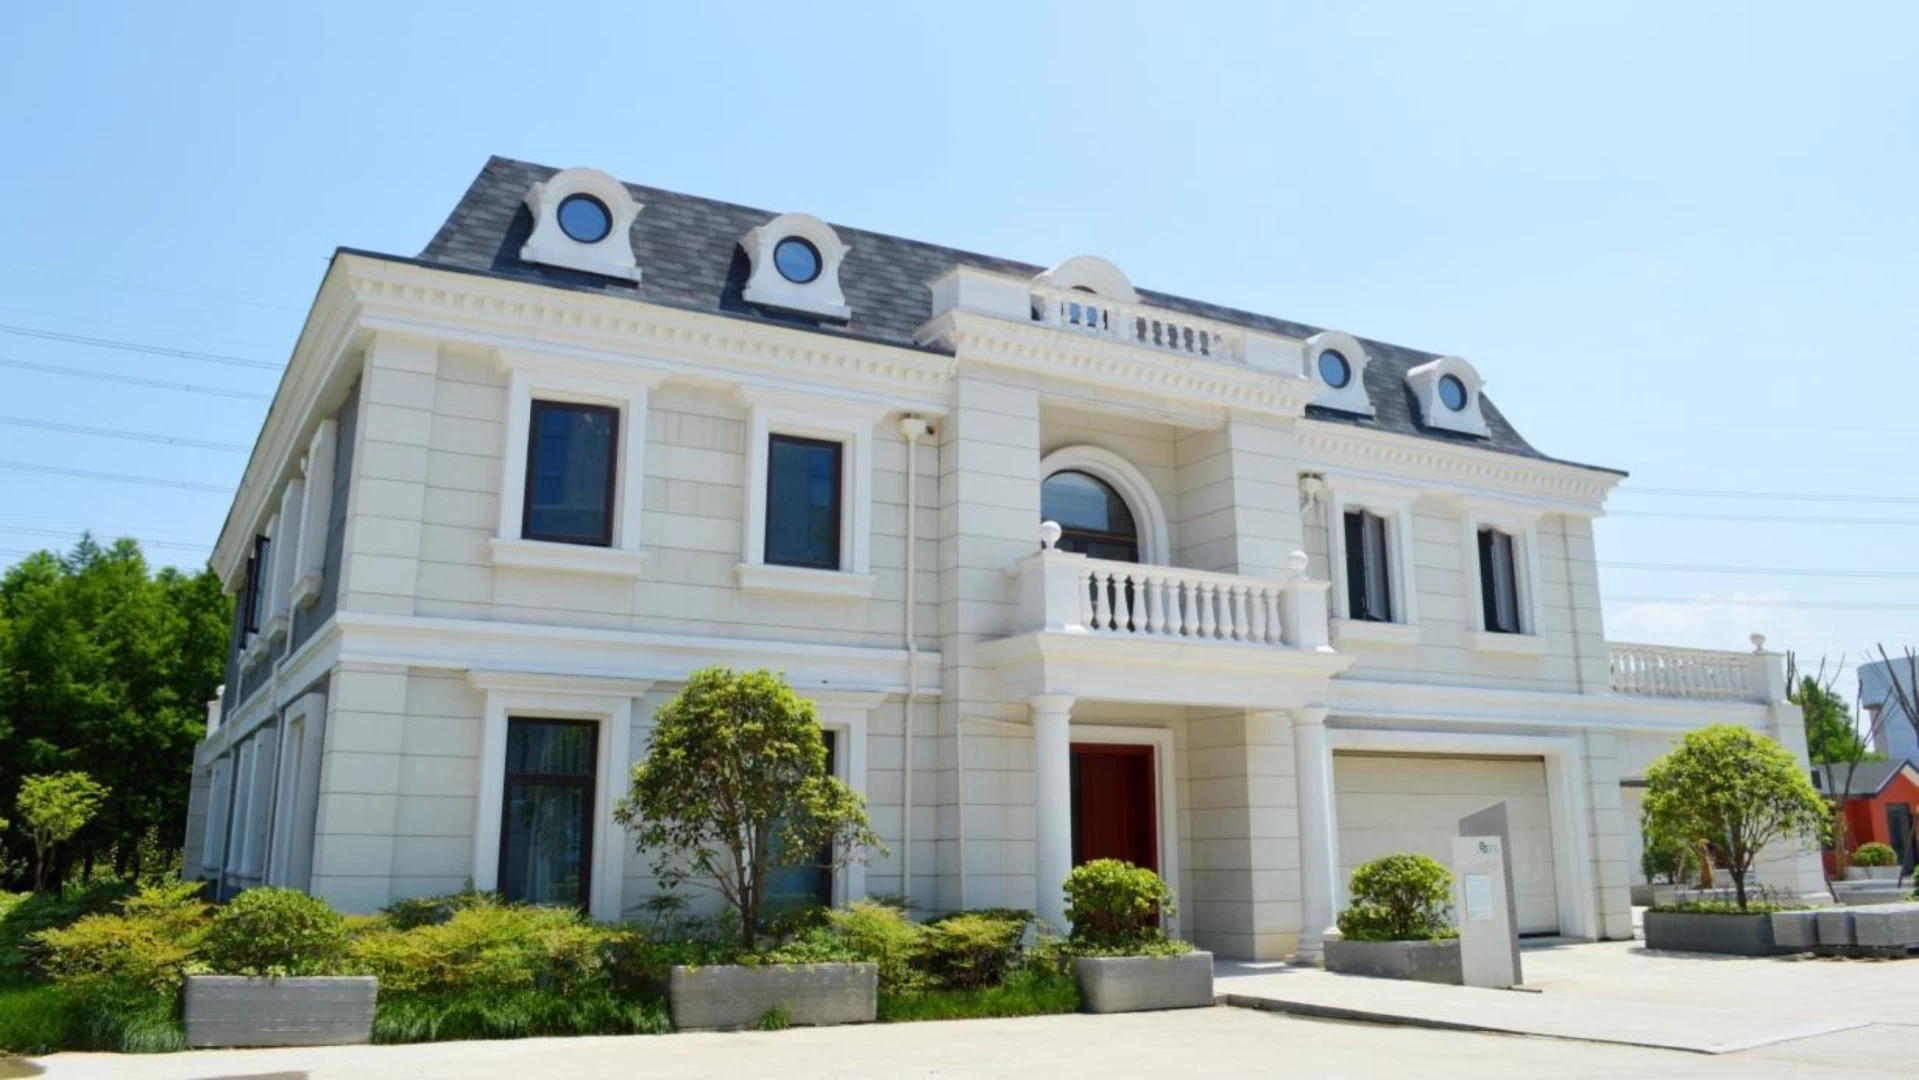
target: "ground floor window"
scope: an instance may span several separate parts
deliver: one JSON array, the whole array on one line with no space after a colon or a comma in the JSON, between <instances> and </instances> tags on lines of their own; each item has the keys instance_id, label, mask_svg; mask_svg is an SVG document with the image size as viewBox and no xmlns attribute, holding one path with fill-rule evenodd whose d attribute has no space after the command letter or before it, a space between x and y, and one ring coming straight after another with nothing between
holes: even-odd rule
<instances>
[{"instance_id":1,"label":"ground floor window","mask_svg":"<svg viewBox=\"0 0 1919 1080\"><path fill-rule=\"evenodd\" d=\"M593 810L596 785L597 723L592 721L509 718L498 885L508 901L585 907L590 896Z\"/></svg>"},{"instance_id":2,"label":"ground floor window","mask_svg":"<svg viewBox=\"0 0 1919 1080\"><path fill-rule=\"evenodd\" d=\"M833 853L829 848L821 850L812 865L780 867L769 873L766 888L766 910L773 911L812 906L831 906L833 902ZM837 731L821 731L827 754L827 773L838 776L838 760Z\"/></svg>"}]
</instances>

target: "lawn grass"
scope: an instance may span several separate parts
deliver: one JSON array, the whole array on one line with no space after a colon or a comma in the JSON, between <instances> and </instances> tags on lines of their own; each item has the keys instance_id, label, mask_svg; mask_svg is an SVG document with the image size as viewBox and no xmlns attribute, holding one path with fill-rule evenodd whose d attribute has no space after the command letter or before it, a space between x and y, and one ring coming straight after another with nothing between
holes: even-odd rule
<instances>
[{"instance_id":1,"label":"lawn grass","mask_svg":"<svg viewBox=\"0 0 1919 1080\"><path fill-rule=\"evenodd\" d=\"M1081 1004L1077 981L1071 973L1024 971L1015 971L1001 985L969 990L938 990L895 994L882 993L879 998L878 1019L882 1022L897 1022L1029 1016L1077 1012Z\"/></svg>"},{"instance_id":2,"label":"lawn grass","mask_svg":"<svg viewBox=\"0 0 1919 1080\"><path fill-rule=\"evenodd\" d=\"M39 1055L60 1049L64 1041L66 1025L66 1012L56 989L48 984L24 983L0 987L0 1054L23 1055Z\"/></svg>"},{"instance_id":3,"label":"lawn grass","mask_svg":"<svg viewBox=\"0 0 1919 1080\"><path fill-rule=\"evenodd\" d=\"M541 990L516 991L451 995L425 993L381 994L376 1007L372 1042L386 1044L557 1036L663 1034L673 1030L664 1000L594 992L567 995Z\"/></svg>"}]
</instances>

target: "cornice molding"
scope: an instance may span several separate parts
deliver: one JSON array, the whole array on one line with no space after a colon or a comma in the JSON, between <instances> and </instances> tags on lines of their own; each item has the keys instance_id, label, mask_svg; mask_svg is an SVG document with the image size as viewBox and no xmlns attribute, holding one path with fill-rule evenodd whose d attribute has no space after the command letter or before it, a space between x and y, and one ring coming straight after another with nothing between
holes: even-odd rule
<instances>
[{"instance_id":1,"label":"cornice molding","mask_svg":"<svg viewBox=\"0 0 1919 1080\"><path fill-rule=\"evenodd\" d=\"M1297 425L1300 468L1330 473L1329 483L1337 483L1339 474L1360 473L1429 489L1428 493L1456 497L1482 497L1509 503L1517 500L1580 516L1599 517L1608 494L1624 478L1612 473L1470 447L1459 447L1391 433L1370 432L1344 425L1305 419Z\"/></svg>"},{"instance_id":2,"label":"cornice molding","mask_svg":"<svg viewBox=\"0 0 1919 1080\"><path fill-rule=\"evenodd\" d=\"M946 344L963 360L983 360L1047 375L1224 408L1299 418L1319 388L1307 379L1289 377L1210 359L1194 358L1055 329L955 309L932 319L916 335L917 340Z\"/></svg>"}]
</instances>

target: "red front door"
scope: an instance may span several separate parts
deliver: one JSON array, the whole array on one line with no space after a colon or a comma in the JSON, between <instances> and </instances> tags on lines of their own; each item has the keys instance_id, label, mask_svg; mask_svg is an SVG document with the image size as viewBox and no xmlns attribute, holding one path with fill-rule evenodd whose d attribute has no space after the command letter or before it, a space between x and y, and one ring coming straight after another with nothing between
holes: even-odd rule
<instances>
[{"instance_id":1,"label":"red front door","mask_svg":"<svg viewBox=\"0 0 1919 1080\"><path fill-rule=\"evenodd\" d=\"M1159 867L1157 808L1153 747L1136 745L1076 744L1072 747L1073 859L1075 866L1099 858L1119 859L1157 871Z\"/></svg>"}]
</instances>

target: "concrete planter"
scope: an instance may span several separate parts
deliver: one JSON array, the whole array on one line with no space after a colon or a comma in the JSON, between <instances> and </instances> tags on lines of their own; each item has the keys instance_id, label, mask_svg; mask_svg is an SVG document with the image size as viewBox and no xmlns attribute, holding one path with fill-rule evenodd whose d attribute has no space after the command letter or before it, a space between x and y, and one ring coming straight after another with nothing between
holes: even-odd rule
<instances>
[{"instance_id":1,"label":"concrete planter","mask_svg":"<svg viewBox=\"0 0 1919 1080\"><path fill-rule=\"evenodd\" d=\"M1791 946L1779 944L1775 938L1771 914L1709 914L1648 911L1644 918L1645 941L1648 949L1755 956L1767 956L1788 954L1798 950Z\"/></svg>"},{"instance_id":2,"label":"concrete planter","mask_svg":"<svg viewBox=\"0 0 1919 1080\"><path fill-rule=\"evenodd\" d=\"M1901 869L1898 865L1881 867L1847 866L1846 881L1880 881L1897 882L1901 876Z\"/></svg>"},{"instance_id":3,"label":"concrete planter","mask_svg":"<svg viewBox=\"0 0 1919 1080\"><path fill-rule=\"evenodd\" d=\"M1463 986L1463 973L1458 939L1406 941L1352 941L1328 938L1324 947L1324 967L1331 972Z\"/></svg>"},{"instance_id":4,"label":"concrete planter","mask_svg":"<svg viewBox=\"0 0 1919 1080\"><path fill-rule=\"evenodd\" d=\"M190 1047L283 1047L362 1044L370 1041L377 994L377 980L371 976L261 978L240 976L190 976L185 979L184 1010L186 1040Z\"/></svg>"},{"instance_id":5,"label":"concrete planter","mask_svg":"<svg viewBox=\"0 0 1919 1080\"><path fill-rule=\"evenodd\" d=\"M1110 957L1076 957L1072 965L1080 988L1083 1010L1090 1013L1118 1013L1212 1006L1215 1002L1213 983L1213 955L1209 952L1196 951L1177 956Z\"/></svg>"},{"instance_id":6,"label":"concrete planter","mask_svg":"<svg viewBox=\"0 0 1919 1080\"><path fill-rule=\"evenodd\" d=\"M831 963L823 964L748 966L741 965L675 966L671 971L667 990L673 1023L680 1030L735 1030L755 1027L770 1010L783 1005L793 1026L818 1026L873 1022L877 1015L877 965L868 963Z\"/></svg>"},{"instance_id":7,"label":"concrete planter","mask_svg":"<svg viewBox=\"0 0 1919 1080\"><path fill-rule=\"evenodd\" d=\"M1638 884L1630 886L1630 903L1635 906L1657 906L1677 902L1681 890L1680 886L1669 884Z\"/></svg>"}]
</instances>

